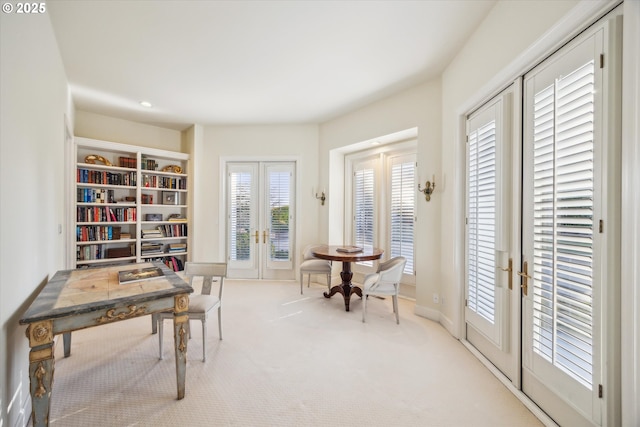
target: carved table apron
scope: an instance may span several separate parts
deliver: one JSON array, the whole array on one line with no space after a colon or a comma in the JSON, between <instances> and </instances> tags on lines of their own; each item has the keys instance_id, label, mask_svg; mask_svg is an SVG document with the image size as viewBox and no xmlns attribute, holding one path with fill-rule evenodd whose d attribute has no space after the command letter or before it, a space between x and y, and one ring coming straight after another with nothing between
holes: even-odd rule
<instances>
[{"instance_id":1,"label":"carved table apron","mask_svg":"<svg viewBox=\"0 0 640 427\"><path fill-rule=\"evenodd\" d=\"M328 293L324 292L324 297L329 298L339 292L344 298L345 306L345 310L349 312L350 300L351 295L355 293L362 298L362 291L360 287L352 285L351 281L353 274L351 268L351 262L367 261L380 259L384 251L377 248L365 248L361 251L357 252L344 252L338 251L344 246L321 246L314 248L313 255L317 258L334 261L342 261L342 266L341 277L342 281L341 285L333 286Z\"/></svg>"},{"instance_id":2,"label":"carved table apron","mask_svg":"<svg viewBox=\"0 0 640 427\"><path fill-rule=\"evenodd\" d=\"M30 390L32 401L32 421L34 427L48 426L54 367L54 335L63 334L65 358L69 356L72 331L165 311L173 311L178 399L183 399L185 391L186 362L189 294L194 290L171 270L161 263L141 263L95 268L58 271L43 288L19 322L28 325L26 332L30 347L29 362ZM118 283L118 271L159 266L165 276L124 284Z\"/></svg>"}]
</instances>

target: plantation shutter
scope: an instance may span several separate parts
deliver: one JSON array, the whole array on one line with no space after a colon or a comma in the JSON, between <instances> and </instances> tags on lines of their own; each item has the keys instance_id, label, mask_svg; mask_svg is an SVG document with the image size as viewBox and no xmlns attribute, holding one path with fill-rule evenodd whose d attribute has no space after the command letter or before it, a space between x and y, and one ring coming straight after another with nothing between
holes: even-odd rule
<instances>
[{"instance_id":1,"label":"plantation shutter","mask_svg":"<svg viewBox=\"0 0 640 427\"><path fill-rule=\"evenodd\" d=\"M270 261L289 261L291 258L291 237L290 222L291 214L290 210L292 191L292 172L287 168L283 168L278 165L267 167L267 180L269 212L268 226L269 228L269 249L268 254Z\"/></svg>"},{"instance_id":2,"label":"plantation shutter","mask_svg":"<svg viewBox=\"0 0 640 427\"><path fill-rule=\"evenodd\" d=\"M229 173L230 185L230 251L229 255L231 261L246 261L250 259L251 229L252 225L251 210L251 192L253 180L251 172L246 172L239 171Z\"/></svg>"},{"instance_id":3,"label":"plantation shutter","mask_svg":"<svg viewBox=\"0 0 640 427\"><path fill-rule=\"evenodd\" d=\"M374 198L375 172L374 168L375 162L371 161L367 161L358 164L355 169L353 183L354 188L353 192L354 196L354 245L368 249L372 249L374 245L375 220L374 216L375 200ZM359 262L364 265L373 265L371 261Z\"/></svg>"},{"instance_id":4,"label":"plantation shutter","mask_svg":"<svg viewBox=\"0 0 640 427\"><path fill-rule=\"evenodd\" d=\"M408 155L391 158L390 183L390 197L391 201L390 212L390 247L391 257L402 256L407 260L404 270L405 274L414 274L414 237L415 211L416 180L415 175L416 166L415 155Z\"/></svg>"},{"instance_id":5,"label":"plantation shutter","mask_svg":"<svg viewBox=\"0 0 640 427\"><path fill-rule=\"evenodd\" d=\"M594 62L590 61L566 76L559 76L553 84L534 94L533 109L534 190L533 213L534 228L533 307L533 350L591 390L593 373L593 274L594 182Z\"/></svg>"},{"instance_id":6,"label":"plantation shutter","mask_svg":"<svg viewBox=\"0 0 640 427\"><path fill-rule=\"evenodd\" d=\"M496 199L497 195L496 130L496 123L494 119L479 127L471 130L468 135L467 154L467 308L493 324L495 316L496 251Z\"/></svg>"}]
</instances>

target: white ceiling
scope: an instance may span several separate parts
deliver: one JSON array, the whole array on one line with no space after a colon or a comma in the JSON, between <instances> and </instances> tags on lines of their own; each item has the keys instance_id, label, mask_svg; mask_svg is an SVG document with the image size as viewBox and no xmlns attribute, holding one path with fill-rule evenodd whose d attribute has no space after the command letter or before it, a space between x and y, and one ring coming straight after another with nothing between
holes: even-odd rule
<instances>
[{"instance_id":1,"label":"white ceiling","mask_svg":"<svg viewBox=\"0 0 640 427\"><path fill-rule=\"evenodd\" d=\"M208 124L319 123L438 76L495 4L495 0L359 1L114 1L49 0L47 4L77 109L181 130L194 123ZM142 100L150 101L154 108L147 109L138 104Z\"/></svg>"}]
</instances>

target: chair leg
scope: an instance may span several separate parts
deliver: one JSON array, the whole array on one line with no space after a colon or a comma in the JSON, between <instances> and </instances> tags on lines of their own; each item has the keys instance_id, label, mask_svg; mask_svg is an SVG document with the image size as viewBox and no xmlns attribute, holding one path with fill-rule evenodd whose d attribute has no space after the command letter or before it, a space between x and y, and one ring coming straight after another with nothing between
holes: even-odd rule
<instances>
[{"instance_id":1,"label":"chair leg","mask_svg":"<svg viewBox=\"0 0 640 427\"><path fill-rule=\"evenodd\" d=\"M331 289L331 273L330 273L328 274L327 275L327 281L328 291L332 290Z\"/></svg>"},{"instance_id":2,"label":"chair leg","mask_svg":"<svg viewBox=\"0 0 640 427\"><path fill-rule=\"evenodd\" d=\"M363 303L362 316L362 322L365 323L366 307L367 300L367 296L368 295L364 294L362 296Z\"/></svg>"},{"instance_id":3,"label":"chair leg","mask_svg":"<svg viewBox=\"0 0 640 427\"><path fill-rule=\"evenodd\" d=\"M157 332L157 327L158 315L157 313L153 313L151 316L152 326L152 334L156 334Z\"/></svg>"},{"instance_id":4,"label":"chair leg","mask_svg":"<svg viewBox=\"0 0 640 427\"><path fill-rule=\"evenodd\" d=\"M206 360L206 316L201 320L202 322L202 338L203 356L203 362L207 361Z\"/></svg>"},{"instance_id":5,"label":"chair leg","mask_svg":"<svg viewBox=\"0 0 640 427\"><path fill-rule=\"evenodd\" d=\"M308 289L310 286L310 280L311 274L308 274Z\"/></svg>"},{"instance_id":6,"label":"chair leg","mask_svg":"<svg viewBox=\"0 0 640 427\"><path fill-rule=\"evenodd\" d=\"M158 330L159 348L159 359L162 360L163 358L163 325L164 321L162 317L158 316L157 326Z\"/></svg>"},{"instance_id":7,"label":"chair leg","mask_svg":"<svg viewBox=\"0 0 640 427\"><path fill-rule=\"evenodd\" d=\"M303 278L304 274L302 272L300 275L300 291L302 296L303 292L303 280L304 282Z\"/></svg>"},{"instance_id":8,"label":"chair leg","mask_svg":"<svg viewBox=\"0 0 640 427\"><path fill-rule=\"evenodd\" d=\"M218 307L218 317L219 335L219 339L222 340L222 330L221 313L221 307L222 306Z\"/></svg>"},{"instance_id":9,"label":"chair leg","mask_svg":"<svg viewBox=\"0 0 640 427\"><path fill-rule=\"evenodd\" d=\"M395 295L392 297L393 303L393 307L396 318L397 324L399 324L399 313L398 306L397 295Z\"/></svg>"}]
</instances>

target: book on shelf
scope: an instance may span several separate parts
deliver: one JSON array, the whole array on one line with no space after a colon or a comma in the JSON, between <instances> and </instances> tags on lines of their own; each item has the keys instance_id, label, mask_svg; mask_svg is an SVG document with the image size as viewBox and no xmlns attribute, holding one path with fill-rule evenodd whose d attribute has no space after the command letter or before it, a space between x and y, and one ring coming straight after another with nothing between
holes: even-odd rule
<instances>
[{"instance_id":1,"label":"book on shelf","mask_svg":"<svg viewBox=\"0 0 640 427\"><path fill-rule=\"evenodd\" d=\"M159 254L163 253L162 246L162 244L156 243L142 243L141 246L141 255L144 255Z\"/></svg>"},{"instance_id":2,"label":"book on shelf","mask_svg":"<svg viewBox=\"0 0 640 427\"><path fill-rule=\"evenodd\" d=\"M137 162L136 158L123 157L119 157L119 165L120 167L133 168L137 168Z\"/></svg>"},{"instance_id":3,"label":"book on shelf","mask_svg":"<svg viewBox=\"0 0 640 427\"><path fill-rule=\"evenodd\" d=\"M173 243L168 245L168 251L169 253L180 252L185 252L187 247L186 243Z\"/></svg>"},{"instance_id":4,"label":"book on shelf","mask_svg":"<svg viewBox=\"0 0 640 427\"><path fill-rule=\"evenodd\" d=\"M179 214L172 214L168 217L168 221L173 222L185 222L188 220Z\"/></svg>"},{"instance_id":5,"label":"book on shelf","mask_svg":"<svg viewBox=\"0 0 640 427\"><path fill-rule=\"evenodd\" d=\"M119 284L124 284L137 282L141 281L154 279L159 277L163 277L164 273L161 268L155 267L150 267L138 269L126 270L118 272L118 276Z\"/></svg>"},{"instance_id":6,"label":"book on shelf","mask_svg":"<svg viewBox=\"0 0 640 427\"><path fill-rule=\"evenodd\" d=\"M142 231L141 229L142 238L144 239L148 239L159 238L164 237L160 230L156 229L143 229Z\"/></svg>"}]
</instances>

